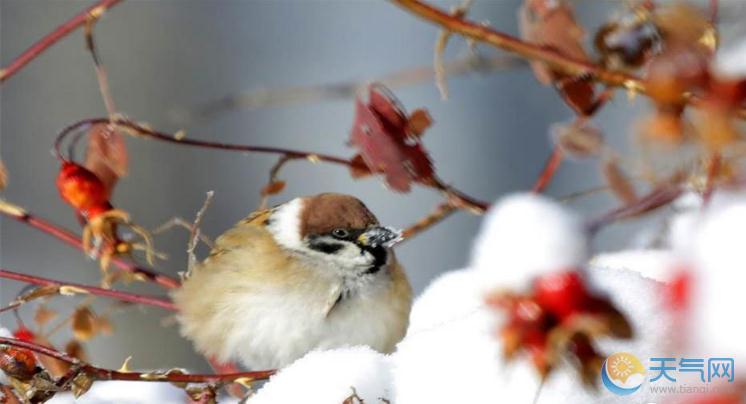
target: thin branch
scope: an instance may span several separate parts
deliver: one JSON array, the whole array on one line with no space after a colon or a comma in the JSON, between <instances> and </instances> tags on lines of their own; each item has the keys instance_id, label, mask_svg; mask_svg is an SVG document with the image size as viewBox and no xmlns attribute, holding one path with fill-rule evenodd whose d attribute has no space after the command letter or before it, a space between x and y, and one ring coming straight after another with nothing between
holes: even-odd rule
<instances>
[{"instance_id":1,"label":"thin branch","mask_svg":"<svg viewBox=\"0 0 746 404\"><path fill-rule=\"evenodd\" d=\"M448 202L444 202L440 204L429 214L415 223L406 228L402 233L403 240L409 239L433 226L448 217L458 209L453 203Z\"/></svg>"},{"instance_id":2,"label":"thin branch","mask_svg":"<svg viewBox=\"0 0 746 404\"><path fill-rule=\"evenodd\" d=\"M15 59L7 66L0 70L0 84L18 72L27 64L38 56L51 46L75 30L79 28L92 18L98 18L108 9L123 1L121 0L101 0L58 27L53 31L34 44Z\"/></svg>"},{"instance_id":3,"label":"thin branch","mask_svg":"<svg viewBox=\"0 0 746 404\"><path fill-rule=\"evenodd\" d=\"M287 155L282 155L278 160L271 168L269 172L269 178L267 183L263 189L261 195L260 202L258 210L262 210L267 209L269 197L277 192L271 192L274 185L277 184L278 178L279 173L283 166L295 158Z\"/></svg>"},{"instance_id":4,"label":"thin branch","mask_svg":"<svg viewBox=\"0 0 746 404\"><path fill-rule=\"evenodd\" d=\"M533 186L532 191L536 193L541 193L547 187L563 160L563 154L559 145L555 145L551 153L544 166L540 175Z\"/></svg>"},{"instance_id":5,"label":"thin branch","mask_svg":"<svg viewBox=\"0 0 746 404\"><path fill-rule=\"evenodd\" d=\"M55 142L55 150L58 157L61 161L67 161L61 150L62 143L66 135L84 127L111 122L118 127L129 131L132 135L181 145L230 151L286 155L290 159L304 159L314 162L321 161L334 164L342 165L353 168L368 169L363 163L357 163L345 158L324 154L273 147L234 144L197 140L156 131L127 120L119 119L111 121L107 118L92 118L79 121L69 126L62 131ZM451 198L455 198L458 207L479 214L486 210L489 204L478 200L463 193L444 183L436 177L430 181L419 184L448 193Z\"/></svg>"},{"instance_id":6,"label":"thin branch","mask_svg":"<svg viewBox=\"0 0 746 404\"><path fill-rule=\"evenodd\" d=\"M80 373L85 373L94 380L107 381L134 381L157 382L186 383L219 383L223 382L265 380L275 373L275 370L268 370L222 374L188 374L177 372L167 372L163 373L153 372L130 372L113 370L96 367L80 360L65 353L34 343L11 338L0 337L0 345L7 345L32 351L70 364L78 367Z\"/></svg>"},{"instance_id":7,"label":"thin branch","mask_svg":"<svg viewBox=\"0 0 746 404\"><path fill-rule=\"evenodd\" d=\"M10 217L22 223L29 225L66 243L82 251L84 248L80 237L72 232L56 225L44 219L30 213L20 207L0 199L0 214ZM166 275L158 273L146 268L141 267L130 261L117 257L113 257L112 262L115 266L124 271L131 273L144 280L156 283L166 288L176 288L180 286L179 281Z\"/></svg>"},{"instance_id":8,"label":"thin branch","mask_svg":"<svg viewBox=\"0 0 746 404\"><path fill-rule=\"evenodd\" d=\"M542 61L563 72L574 76L591 75L597 80L613 87L624 87L644 91L644 84L639 78L622 72L608 70L590 62L566 56L548 48L538 45L526 42L520 39L494 30L484 25L463 19L441 10L419 0L390 0L394 3L423 19L427 20L438 25L447 30L481 42L487 43L497 48L520 55L529 59Z\"/></svg>"},{"instance_id":9,"label":"thin branch","mask_svg":"<svg viewBox=\"0 0 746 404\"><path fill-rule=\"evenodd\" d=\"M637 217L667 205L671 203L683 193L684 189L680 185L672 184L666 184L653 189L651 192L632 203L616 208L593 219L587 223L587 229L590 234L594 234L603 227L612 223L622 220Z\"/></svg>"},{"instance_id":10,"label":"thin branch","mask_svg":"<svg viewBox=\"0 0 746 404\"><path fill-rule=\"evenodd\" d=\"M141 295L128 292L107 289L86 285L61 281L25 274L10 271L0 268L0 278L9 279L36 285L45 286L67 287L73 290L77 293L83 293L111 298L125 302L153 306L176 312L176 307L171 301L155 297ZM10 306L17 303L21 304L24 302L16 302Z\"/></svg>"}]
</instances>

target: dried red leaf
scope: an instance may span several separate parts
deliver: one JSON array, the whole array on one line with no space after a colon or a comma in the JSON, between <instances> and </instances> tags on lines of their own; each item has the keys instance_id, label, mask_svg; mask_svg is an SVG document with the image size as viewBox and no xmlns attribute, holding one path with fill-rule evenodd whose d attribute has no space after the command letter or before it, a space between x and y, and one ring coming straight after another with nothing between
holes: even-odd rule
<instances>
[{"instance_id":1,"label":"dried red leaf","mask_svg":"<svg viewBox=\"0 0 746 404\"><path fill-rule=\"evenodd\" d=\"M406 192L410 190L412 182L425 182L431 180L434 174L431 160L419 140L420 133L411 132L409 126L410 121L397 99L381 84L374 84L369 87L369 99L367 104L358 98L356 102L356 113L349 143L357 149L364 162L371 171L384 174L387 185L398 192ZM424 130L422 114L418 112L418 116L414 117L416 130Z\"/></svg>"},{"instance_id":2,"label":"dried red leaf","mask_svg":"<svg viewBox=\"0 0 746 404\"><path fill-rule=\"evenodd\" d=\"M104 185L107 194L111 194L116 183L119 178L126 175L128 168L128 157L123 137L107 124L99 124L92 127L88 136L88 144L86 152L85 167L97 176Z\"/></svg>"},{"instance_id":3,"label":"dried red leaf","mask_svg":"<svg viewBox=\"0 0 746 404\"><path fill-rule=\"evenodd\" d=\"M522 37L526 40L553 50L563 55L577 60L590 61L583 45L584 30L575 19L572 7L566 2L562 0L525 0L519 14L519 21ZM590 114L596 107L594 86L590 77L569 76L565 73L551 68L543 62L533 61L531 65L537 80L546 85L553 84L560 94L565 102L579 114Z\"/></svg>"}]
</instances>

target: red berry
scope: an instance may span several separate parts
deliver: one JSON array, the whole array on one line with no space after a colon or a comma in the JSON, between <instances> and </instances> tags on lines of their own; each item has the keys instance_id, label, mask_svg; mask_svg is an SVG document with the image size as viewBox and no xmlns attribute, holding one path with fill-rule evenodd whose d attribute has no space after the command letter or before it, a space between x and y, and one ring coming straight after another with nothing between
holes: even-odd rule
<instances>
[{"instance_id":1,"label":"red berry","mask_svg":"<svg viewBox=\"0 0 746 404\"><path fill-rule=\"evenodd\" d=\"M35 339L35 334L27 328L23 326L20 326L13 334L14 338L25 341L29 342L33 342Z\"/></svg>"},{"instance_id":2,"label":"red berry","mask_svg":"<svg viewBox=\"0 0 746 404\"><path fill-rule=\"evenodd\" d=\"M0 349L0 370L4 372L11 377L15 378L22 381L26 381L31 379L37 371L37 364L35 356L31 351L7 346L2 346Z\"/></svg>"},{"instance_id":3,"label":"red berry","mask_svg":"<svg viewBox=\"0 0 746 404\"><path fill-rule=\"evenodd\" d=\"M109 195L103 182L91 171L73 162L64 162L57 178L57 186L62 199L79 211L86 213L87 210L92 209L99 208L108 204Z\"/></svg>"},{"instance_id":4,"label":"red berry","mask_svg":"<svg viewBox=\"0 0 746 404\"><path fill-rule=\"evenodd\" d=\"M567 271L545 275L536 279L534 283L534 294L536 302L547 311L555 316L561 321L574 313L583 309L586 301L589 297L584 282L577 271Z\"/></svg>"}]
</instances>

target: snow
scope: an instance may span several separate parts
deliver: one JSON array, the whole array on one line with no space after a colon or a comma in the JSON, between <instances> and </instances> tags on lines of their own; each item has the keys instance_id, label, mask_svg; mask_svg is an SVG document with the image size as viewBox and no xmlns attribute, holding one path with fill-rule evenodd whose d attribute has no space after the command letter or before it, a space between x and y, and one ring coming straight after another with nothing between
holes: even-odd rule
<instances>
[{"instance_id":1,"label":"snow","mask_svg":"<svg viewBox=\"0 0 746 404\"><path fill-rule=\"evenodd\" d=\"M350 347L332 350L311 352L274 375L264 387L247 402L251 404L297 403L341 403L352 394L354 388L358 396L367 403L381 402L378 398L391 398L389 358L367 347Z\"/></svg>"},{"instance_id":2,"label":"snow","mask_svg":"<svg viewBox=\"0 0 746 404\"><path fill-rule=\"evenodd\" d=\"M739 42L723 47L717 51L712 69L718 74L727 78L737 79L746 77L746 40L741 39Z\"/></svg>"},{"instance_id":3,"label":"snow","mask_svg":"<svg viewBox=\"0 0 746 404\"><path fill-rule=\"evenodd\" d=\"M700 347L705 352L718 353L728 356L746 356L746 324L735 314L739 308L746 306L746 295L743 291L743 287L746 283L746 273L743 268L746 261L746 249L743 244L746 239L746 196L742 194L726 194L714 201L702 215L701 222L693 236L695 240L694 262L699 282L696 294L695 313L697 329L701 330Z\"/></svg>"},{"instance_id":4,"label":"snow","mask_svg":"<svg viewBox=\"0 0 746 404\"><path fill-rule=\"evenodd\" d=\"M587 242L579 219L557 203L545 197L533 194L513 194L502 199L486 214L480 234L476 239L470 266L482 277L486 291L497 286L521 288L527 286L530 281L539 274L578 266L584 263L587 258Z\"/></svg>"},{"instance_id":5,"label":"snow","mask_svg":"<svg viewBox=\"0 0 746 404\"><path fill-rule=\"evenodd\" d=\"M186 402L187 396L184 391L171 384L159 382L99 381L94 383L90 390L80 398L76 399L69 393L55 395L52 399L46 402L52 404L143 404L148 403L171 404L182 404Z\"/></svg>"}]
</instances>

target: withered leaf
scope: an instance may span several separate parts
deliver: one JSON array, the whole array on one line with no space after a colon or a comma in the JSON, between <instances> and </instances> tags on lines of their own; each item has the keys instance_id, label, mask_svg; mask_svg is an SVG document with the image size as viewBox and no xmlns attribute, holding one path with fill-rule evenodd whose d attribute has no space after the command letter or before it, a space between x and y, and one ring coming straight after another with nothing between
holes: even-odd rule
<instances>
[{"instance_id":1,"label":"withered leaf","mask_svg":"<svg viewBox=\"0 0 746 404\"><path fill-rule=\"evenodd\" d=\"M76 399L85 394L91 387L94 381L94 380L87 372L81 372L76 375L71 384L71 388L74 396Z\"/></svg>"},{"instance_id":2,"label":"withered leaf","mask_svg":"<svg viewBox=\"0 0 746 404\"><path fill-rule=\"evenodd\" d=\"M86 341L95 336L96 330L95 323L96 317L92 310L87 306L79 306L73 314L72 326L73 336L79 341Z\"/></svg>"},{"instance_id":3,"label":"withered leaf","mask_svg":"<svg viewBox=\"0 0 746 404\"><path fill-rule=\"evenodd\" d=\"M55 295L59 293L59 286L55 285L48 285L44 286L38 287L20 296L16 300L16 302L21 302L25 303L40 298L47 297Z\"/></svg>"},{"instance_id":4,"label":"withered leaf","mask_svg":"<svg viewBox=\"0 0 746 404\"><path fill-rule=\"evenodd\" d=\"M635 202L638 198L633 185L628 179L619 165L616 157L607 157L602 164L602 169L603 175L609 187L616 197L625 203L628 204Z\"/></svg>"},{"instance_id":5,"label":"withered leaf","mask_svg":"<svg viewBox=\"0 0 746 404\"><path fill-rule=\"evenodd\" d=\"M69 355L78 359L82 361L87 361L87 357L83 345L78 341L74 340L70 340L65 347L65 352Z\"/></svg>"},{"instance_id":6,"label":"withered leaf","mask_svg":"<svg viewBox=\"0 0 746 404\"><path fill-rule=\"evenodd\" d=\"M119 178L126 175L128 168L128 157L123 137L115 130L107 124L99 124L93 126L89 132L89 136L85 162L84 166L93 173L104 183L107 194L111 194L116 183Z\"/></svg>"},{"instance_id":7,"label":"withered leaf","mask_svg":"<svg viewBox=\"0 0 746 404\"><path fill-rule=\"evenodd\" d=\"M432 119L426 109L415 109L410 115L407 122L407 129L410 134L417 136L421 136L432 124Z\"/></svg>"},{"instance_id":8,"label":"withered leaf","mask_svg":"<svg viewBox=\"0 0 746 404\"><path fill-rule=\"evenodd\" d=\"M43 304L38 306L35 312L34 316L34 320L39 326L43 326L53 319L57 317L58 313L55 311L50 309L45 305Z\"/></svg>"},{"instance_id":9,"label":"withered leaf","mask_svg":"<svg viewBox=\"0 0 746 404\"><path fill-rule=\"evenodd\" d=\"M349 144L356 148L370 171L384 174L387 185L397 192L409 192L412 182L425 182L432 179L434 172L430 158L419 140L419 137L408 134L408 118L401 104L387 88L380 84L372 84L369 88L369 98L367 104L360 99L356 99L356 112ZM422 121L422 117L416 117L416 121ZM421 125L417 129L422 129L422 122L415 125Z\"/></svg>"},{"instance_id":10,"label":"withered leaf","mask_svg":"<svg viewBox=\"0 0 746 404\"><path fill-rule=\"evenodd\" d=\"M584 31L575 18L572 7L565 0L525 0L519 14L519 23L522 37L526 40L535 44L541 45L560 54L577 60L586 61L590 60L583 46ZM553 69L543 62L533 61L531 65L537 80L543 84L548 85L553 84L560 94L565 102L579 114L589 113L595 108L593 83L589 77L572 76L564 72Z\"/></svg>"},{"instance_id":11,"label":"withered leaf","mask_svg":"<svg viewBox=\"0 0 746 404\"><path fill-rule=\"evenodd\" d=\"M263 187L261 192L263 196L270 195L274 195L279 193L283 191L286 186L286 182L281 180L275 180Z\"/></svg>"}]
</instances>

